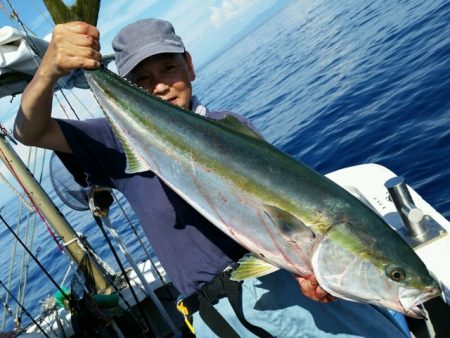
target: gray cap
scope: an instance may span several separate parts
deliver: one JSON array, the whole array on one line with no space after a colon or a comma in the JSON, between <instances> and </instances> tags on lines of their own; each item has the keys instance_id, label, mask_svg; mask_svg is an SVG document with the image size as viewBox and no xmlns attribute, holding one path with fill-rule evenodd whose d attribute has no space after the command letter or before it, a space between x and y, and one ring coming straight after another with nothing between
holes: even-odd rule
<instances>
[{"instance_id":1,"label":"gray cap","mask_svg":"<svg viewBox=\"0 0 450 338\"><path fill-rule=\"evenodd\" d=\"M118 71L121 76L125 76L142 61L147 58L154 55L164 53L182 53L186 50L180 37L176 35L173 27L171 23L167 21L156 19L144 19L131 24L122 29L114 38L112 44L115 54L115 61Z\"/></svg>"}]
</instances>

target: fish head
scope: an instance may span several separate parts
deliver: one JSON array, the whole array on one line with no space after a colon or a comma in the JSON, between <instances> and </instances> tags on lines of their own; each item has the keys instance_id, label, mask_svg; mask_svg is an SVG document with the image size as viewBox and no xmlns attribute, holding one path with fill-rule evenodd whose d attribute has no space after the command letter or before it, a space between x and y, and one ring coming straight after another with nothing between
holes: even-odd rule
<instances>
[{"instance_id":1,"label":"fish head","mask_svg":"<svg viewBox=\"0 0 450 338\"><path fill-rule=\"evenodd\" d=\"M441 294L439 284L429 273L424 264L408 244L401 239L389 226L374 236L367 228L363 231L347 223L333 226L318 246L312 257L312 266L317 279L321 287L333 296L353 301L368 303L394 310L414 318L425 318L425 314L418 305Z\"/></svg>"}]
</instances>

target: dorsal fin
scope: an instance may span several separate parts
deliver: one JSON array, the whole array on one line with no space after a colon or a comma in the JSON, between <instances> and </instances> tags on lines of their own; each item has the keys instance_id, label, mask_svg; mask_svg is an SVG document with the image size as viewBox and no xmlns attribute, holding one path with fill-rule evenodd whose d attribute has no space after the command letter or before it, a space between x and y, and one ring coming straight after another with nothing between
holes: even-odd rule
<instances>
[{"instance_id":1,"label":"dorsal fin","mask_svg":"<svg viewBox=\"0 0 450 338\"><path fill-rule=\"evenodd\" d=\"M43 0L44 3L53 19L56 24L64 23L72 21L82 21L95 26L97 22L100 5L100 0L77 0L75 4L71 6L67 6L62 0Z\"/></svg>"},{"instance_id":2,"label":"dorsal fin","mask_svg":"<svg viewBox=\"0 0 450 338\"><path fill-rule=\"evenodd\" d=\"M226 114L223 118L216 120L215 121L224 126L235 131L258 139L264 139L258 133L247 126L237 118L234 116L230 114Z\"/></svg>"}]
</instances>

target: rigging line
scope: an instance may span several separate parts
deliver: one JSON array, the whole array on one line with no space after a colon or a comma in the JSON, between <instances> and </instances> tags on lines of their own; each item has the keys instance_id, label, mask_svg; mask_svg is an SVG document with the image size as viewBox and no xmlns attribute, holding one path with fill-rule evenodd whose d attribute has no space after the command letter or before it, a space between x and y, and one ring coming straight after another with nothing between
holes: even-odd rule
<instances>
[{"instance_id":1,"label":"rigging line","mask_svg":"<svg viewBox=\"0 0 450 338\"><path fill-rule=\"evenodd\" d=\"M27 42L29 42L31 47L37 56L38 55L41 59L43 55L44 54L42 50L39 48L31 37L29 33L30 32L34 35L35 35L32 30L23 23L18 14L18 13L12 5L10 1L11 0L6 0L10 7L12 12L11 11L10 18L16 20L22 28L25 33L27 37Z\"/></svg>"},{"instance_id":2,"label":"rigging line","mask_svg":"<svg viewBox=\"0 0 450 338\"><path fill-rule=\"evenodd\" d=\"M9 15L11 19L15 19L19 24L22 28L26 35L27 39L26 39L30 46L32 50L37 56L41 61L44 53L34 41L32 37L30 36L29 31L35 35L31 29L26 26L20 18L17 12L12 5L9 0L6 0L10 7L13 12ZM63 92L62 88L68 89L67 85L63 83L61 84L62 81L58 81L56 85L60 91L67 103L78 120L80 120L74 109L64 93ZM37 61L35 56L31 52L34 61L37 67L39 67L39 62ZM6 8L2 7L6 10Z\"/></svg>"},{"instance_id":3,"label":"rigging line","mask_svg":"<svg viewBox=\"0 0 450 338\"><path fill-rule=\"evenodd\" d=\"M10 296L23 310L36 326L44 335L45 337L49 338L49 336L43 329L36 321L33 317L26 309L14 296L9 289L5 286L1 280L0 279L0 284Z\"/></svg>"},{"instance_id":4,"label":"rigging line","mask_svg":"<svg viewBox=\"0 0 450 338\"><path fill-rule=\"evenodd\" d=\"M6 161L5 162L9 168L9 169L26 194L30 200L35 210L38 214L41 220L42 220L51 236L56 243L61 252L63 252L63 248L56 237L54 233L48 224L34 200L30 193L27 190L20 179L18 175L15 171L11 164L10 164L2 150L0 148L0 152L2 156Z\"/></svg>"},{"instance_id":5,"label":"rigging line","mask_svg":"<svg viewBox=\"0 0 450 338\"><path fill-rule=\"evenodd\" d=\"M86 106L82 100L80 100L80 98L72 91L70 91L71 93L78 102L85 110L89 115L90 117L94 118L95 116L87 106L86 108Z\"/></svg>"},{"instance_id":6,"label":"rigging line","mask_svg":"<svg viewBox=\"0 0 450 338\"><path fill-rule=\"evenodd\" d=\"M146 254L146 255L151 261L151 257L149 253L141 239L141 236L138 234L136 226L134 225L129 217L121 203L114 192L112 190L112 194L114 199L121 210L123 215L127 221L137 238L141 246L144 250Z\"/></svg>"},{"instance_id":7,"label":"rigging line","mask_svg":"<svg viewBox=\"0 0 450 338\"><path fill-rule=\"evenodd\" d=\"M70 89L64 81L58 80L57 85L56 85L59 90L67 103L78 120L80 120L79 116L76 114L75 110L71 104L70 101L63 91L63 88L69 91L73 96L80 106L87 112L89 116L93 118L95 117L93 113L86 106L82 100L75 94L73 90ZM59 99L57 99L60 105L63 109L67 117L69 118L67 114L62 106ZM56 92L54 95L56 96Z\"/></svg>"},{"instance_id":8,"label":"rigging line","mask_svg":"<svg viewBox=\"0 0 450 338\"><path fill-rule=\"evenodd\" d=\"M8 11L2 1L0 0L0 10L2 10L9 19L13 20L12 14Z\"/></svg>"},{"instance_id":9,"label":"rigging line","mask_svg":"<svg viewBox=\"0 0 450 338\"><path fill-rule=\"evenodd\" d=\"M64 115L68 118L66 119L70 119L70 118L64 106L60 100L56 93L54 93L54 97L55 97L59 105L63 111Z\"/></svg>"},{"instance_id":10,"label":"rigging line","mask_svg":"<svg viewBox=\"0 0 450 338\"><path fill-rule=\"evenodd\" d=\"M45 14L34 1L35 0L30 0L30 1L37 11L43 16L45 20L49 23L50 27L54 27L54 22L50 19L48 15L45 15Z\"/></svg>"},{"instance_id":11,"label":"rigging line","mask_svg":"<svg viewBox=\"0 0 450 338\"><path fill-rule=\"evenodd\" d=\"M62 89L63 88L60 88L60 92L64 98L71 109L73 113L76 117L79 121L80 119L79 117L76 113L73 107L67 97L64 93Z\"/></svg>"}]
</instances>

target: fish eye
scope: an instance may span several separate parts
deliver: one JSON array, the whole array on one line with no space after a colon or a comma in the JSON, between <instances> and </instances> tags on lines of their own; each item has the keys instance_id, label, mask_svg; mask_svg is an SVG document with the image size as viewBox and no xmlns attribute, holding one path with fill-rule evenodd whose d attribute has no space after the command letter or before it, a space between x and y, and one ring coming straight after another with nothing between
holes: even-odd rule
<instances>
[{"instance_id":1,"label":"fish eye","mask_svg":"<svg viewBox=\"0 0 450 338\"><path fill-rule=\"evenodd\" d=\"M405 278L405 272L401 268L395 267L391 267L387 269L387 272L389 276L391 279L392 280L396 282L400 282L404 280Z\"/></svg>"}]
</instances>

